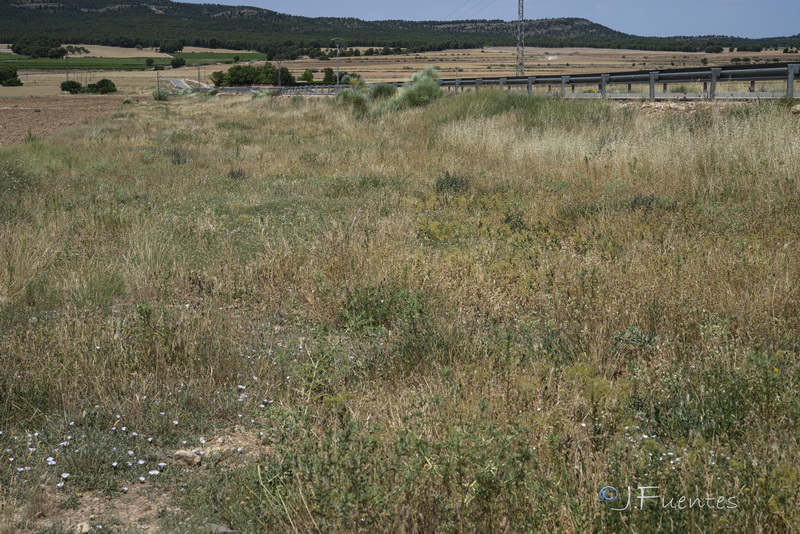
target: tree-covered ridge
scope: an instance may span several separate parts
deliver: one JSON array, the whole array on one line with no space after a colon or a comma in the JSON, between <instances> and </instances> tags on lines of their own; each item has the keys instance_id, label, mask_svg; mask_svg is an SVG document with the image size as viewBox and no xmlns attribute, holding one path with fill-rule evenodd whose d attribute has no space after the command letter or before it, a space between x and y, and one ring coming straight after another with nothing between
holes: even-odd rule
<instances>
[{"instance_id":1,"label":"tree-covered ridge","mask_svg":"<svg viewBox=\"0 0 800 534\"><path fill-rule=\"evenodd\" d=\"M0 42L14 42L26 38L45 36L63 43L76 42L131 47L135 46L162 47L167 44L260 50L271 58L292 58L329 47L332 37L344 38L347 46L366 46L402 48L412 52L497 45L515 45L516 23L498 20L426 21L421 22L398 20L366 21L355 18L313 18L290 15L255 7L181 3L163 0L63 0L56 2L39 2L31 0L0 0ZM576 46L694 51L714 51L726 46L747 47L800 47L800 36L763 39L746 39L723 36L657 38L629 35L580 18L561 18L526 21L526 44L533 46Z\"/></svg>"}]
</instances>

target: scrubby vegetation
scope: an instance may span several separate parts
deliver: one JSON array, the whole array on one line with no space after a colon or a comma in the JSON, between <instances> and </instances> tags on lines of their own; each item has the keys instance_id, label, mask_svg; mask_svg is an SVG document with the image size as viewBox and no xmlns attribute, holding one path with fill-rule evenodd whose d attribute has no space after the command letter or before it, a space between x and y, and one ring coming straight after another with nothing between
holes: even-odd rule
<instances>
[{"instance_id":1,"label":"scrubby vegetation","mask_svg":"<svg viewBox=\"0 0 800 534\"><path fill-rule=\"evenodd\" d=\"M18 73L16 68L6 65L0 65L0 86L21 86L22 84L21 80L18 77Z\"/></svg>"},{"instance_id":2,"label":"scrubby vegetation","mask_svg":"<svg viewBox=\"0 0 800 534\"><path fill-rule=\"evenodd\" d=\"M85 511L91 528L128 524L120 508L132 498L156 498L152 518L164 532L208 531L211 523L243 532L659 532L789 532L799 523L800 341L800 183L800 123L784 106L767 103L699 105L690 112L660 112L607 102L546 99L484 90L355 122L349 108L325 100L235 97L148 102L49 139L0 150L0 527L18 533ZM171 459L175 449L203 450L202 467L182 467ZM600 490L609 485L623 493L615 504L600 502ZM638 503L638 487L665 498ZM633 510L623 508L631 486Z\"/></svg>"},{"instance_id":3,"label":"scrubby vegetation","mask_svg":"<svg viewBox=\"0 0 800 534\"><path fill-rule=\"evenodd\" d=\"M381 84L368 88L360 76L347 75L343 81L351 86L337 94L335 100L344 103L352 108L355 116L361 118L371 115L377 115L409 108L425 106L442 97L444 93L437 83L439 77L437 70L433 67L428 67L423 71L414 75L410 81L406 83L403 91L398 93L394 86L386 84Z\"/></svg>"},{"instance_id":4,"label":"scrubby vegetation","mask_svg":"<svg viewBox=\"0 0 800 534\"><path fill-rule=\"evenodd\" d=\"M65 92L68 92L72 94L84 93L95 94L107 94L117 92L116 86L113 81L104 78L95 83L88 84L85 88L81 83L74 80L66 80L60 84L60 89Z\"/></svg>"}]
</instances>

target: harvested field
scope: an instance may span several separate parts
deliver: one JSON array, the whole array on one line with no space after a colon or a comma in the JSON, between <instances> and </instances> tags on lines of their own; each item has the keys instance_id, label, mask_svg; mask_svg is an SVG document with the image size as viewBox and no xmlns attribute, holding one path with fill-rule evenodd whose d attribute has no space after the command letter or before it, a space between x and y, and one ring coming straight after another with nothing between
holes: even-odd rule
<instances>
[{"instance_id":1,"label":"harvested field","mask_svg":"<svg viewBox=\"0 0 800 534\"><path fill-rule=\"evenodd\" d=\"M86 48L90 52L87 54L82 54L77 57L84 57L125 58L172 57L167 54L159 52L157 48L143 48L141 49L82 44L70 44L73 46Z\"/></svg>"},{"instance_id":2,"label":"harvested field","mask_svg":"<svg viewBox=\"0 0 800 534\"><path fill-rule=\"evenodd\" d=\"M7 146L22 143L30 136L38 138L46 137L71 126L80 125L93 118L101 117L110 113L120 105L122 98L117 96L74 95L76 96L42 97L8 100L0 100L0 111L4 118L4 126L0 131L0 146Z\"/></svg>"}]
</instances>

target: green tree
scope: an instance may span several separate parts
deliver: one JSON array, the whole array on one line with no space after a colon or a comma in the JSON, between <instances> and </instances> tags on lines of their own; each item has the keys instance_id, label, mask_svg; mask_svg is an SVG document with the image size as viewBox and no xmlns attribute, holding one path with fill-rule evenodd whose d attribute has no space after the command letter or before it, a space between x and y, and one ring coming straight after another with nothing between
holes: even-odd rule
<instances>
[{"instance_id":1,"label":"green tree","mask_svg":"<svg viewBox=\"0 0 800 534\"><path fill-rule=\"evenodd\" d=\"M17 69L12 67L8 65L0 65L0 86L21 86L22 82L18 79Z\"/></svg>"},{"instance_id":2,"label":"green tree","mask_svg":"<svg viewBox=\"0 0 800 534\"><path fill-rule=\"evenodd\" d=\"M186 65L186 61L185 58L179 57L171 59L171 64L172 68L178 68L182 67Z\"/></svg>"},{"instance_id":3,"label":"green tree","mask_svg":"<svg viewBox=\"0 0 800 534\"><path fill-rule=\"evenodd\" d=\"M260 80L262 73L260 70L253 66L249 65L235 65L228 70L227 77L230 85L251 85L257 83L265 83Z\"/></svg>"},{"instance_id":4,"label":"green tree","mask_svg":"<svg viewBox=\"0 0 800 534\"><path fill-rule=\"evenodd\" d=\"M328 67L324 69L324 76L322 81L326 84L332 84L336 83L336 77L335 72L333 68Z\"/></svg>"},{"instance_id":5,"label":"green tree","mask_svg":"<svg viewBox=\"0 0 800 534\"><path fill-rule=\"evenodd\" d=\"M12 46L12 51L17 54L30 56L32 58L46 57L53 58L59 58L64 56L68 53L66 48L62 46L60 42L56 39L37 37L35 38L27 38L15 40Z\"/></svg>"},{"instance_id":6,"label":"green tree","mask_svg":"<svg viewBox=\"0 0 800 534\"><path fill-rule=\"evenodd\" d=\"M68 80L60 83L60 89L71 94L76 94L80 93L83 88L81 83L74 80Z\"/></svg>"},{"instance_id":7,"label":"green tree","mask_svg":"<svg viewBox=\"0 0 800 534\"><path fill-rule=\"evenodd\" d=\"M226 73L222 71L214 71L210 76L210 78L215 87L227 86L231 83Z\"/></svg>"},{"instance_id":8,"label":"green tree","mask_svg":"<svg viewBox=\"0 0 800 534\"><path fill-rule=\"evenodd\" d=\"M118 91L113 81L109 79L102 79L97 82L98 83L90 84L87 86L85 91L89 93L100 94L105 94L112 93Z\"/></svg>"},{"instance_id":9,"label":"green tree","mask_svg":"<svg viewBox=\"0 0 800 534\"><path fill-rule=\"evenodd\" d=\"M280 70L281 80L281 84L285 86L293 85L297 84L296 78L292 75L288 68L282 67Z\"/></svg>"},{"instance_id":10,"label":"green tree","mask_svg":"<svg viewBox=\"0 0 800 534\"><path fill-rule=\"evenodd\" d=\"M152 67L154 63L154 59L152 58L147 58L145 64L146 62L146 66L151 67Z\"/></svg>"},{"instance_id":11,"label":"green tree","mask_svg":"<svg viewBox=\"0 0 800 534\"><path fill-rule=\"evenodd\" d=\"M177 42L165 42L160 45L159 49L161 53L167 53L167 54L179 52L183 49L183 45Z\"/></svg>"},{"instance_id":12,"label":"green tree","mask_svg":"<svg viewBox=\"0 0 800 534\"><path fill-rule=\"evenodd\" d=\"M306 69L303 73L301 77L301 80L307 83L310 83L314 81L314 75L311 69Z\"/></svg>"}]
</instances>

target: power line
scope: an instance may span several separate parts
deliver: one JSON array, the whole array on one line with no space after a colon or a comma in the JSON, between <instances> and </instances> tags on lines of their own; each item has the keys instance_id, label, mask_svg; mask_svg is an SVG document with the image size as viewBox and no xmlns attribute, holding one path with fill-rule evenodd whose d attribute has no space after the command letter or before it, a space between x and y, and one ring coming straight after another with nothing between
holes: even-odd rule
<instances>
[{"instance_id":1,"label":"power line","mask_svg":"<svg viewBox=\"0 0 800 534\"><path fill-rule=\"evenodd\" d=\"M460 10L465 6L473 1L474 0L467 0L457 8L455 10L445 17L445 20L449 19L450 17ZM480 4L482 0L478 0Z\"/></svg>"},{"instance_id":2,"label":"power line","mask_svg":"<svg viewBox=\"0 0 800 534\"><path fill-rule=\"evenodd\" d=\"M473 10L467 15L465 16L473 17L482 12L486 9L492 5L497 2L497 0L493 0L488 4L484 6L479 8L477 11Z\"/></svg>"}]
</instances>

